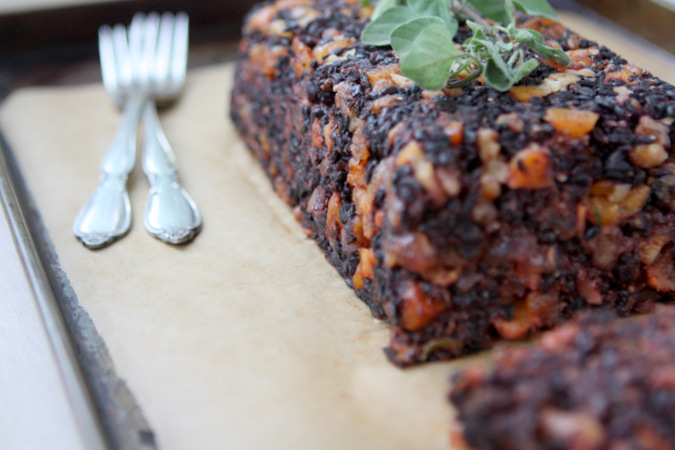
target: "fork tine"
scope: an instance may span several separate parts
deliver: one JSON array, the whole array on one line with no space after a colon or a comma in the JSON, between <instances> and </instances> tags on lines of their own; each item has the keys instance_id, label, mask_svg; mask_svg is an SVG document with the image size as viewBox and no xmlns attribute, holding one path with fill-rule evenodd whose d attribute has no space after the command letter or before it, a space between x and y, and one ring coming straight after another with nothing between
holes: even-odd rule
<instances>
[{"instance_id":1,"label":"fork tine","mask_svg":"<svg viewBox=\"0 0 675 450\"><path fill-rule=\"evenodd\" d=\"M187 68L188 51L189 43L189 20L188 16L185 12L181 12L176 15L175 20L172 56L170 72L172 87L172 91L177 91L181 87L185 77Z\"/></svg>"},{"instance_id":2,"label":"fork tine","mask_svg":"<svg viewBox=\"0 0 675 450\"><path fill-rule=\"evenodd\" d=\"M132 68L137 68L141 65L142 57L142 46L144 29L145 13L139 12L134 15L128 29L129 51ZM134 77L134 83L138 85L141 81L139 70L132 70Z\"/></svg>"},{"instance_id":3,"label":"fork tine","mask_svg":"<svg viewBox=\"0 0 675 450\"><path fill-rule=\"evenodd\" d=\"M120 104L122 100L119 95L117 87L119 82L115 67L115 57L111 26L105 25L100 27L98 32L99 38L98 42L99 46L99 56L101 67L103 81L106 91L112 95L115 103Z\"/></svg>"},{"instance_id":4,"label":"fork tine","mask_svg":"<svg viewBox=\"0 0 675 450\"><path fill-rule=\"evenodd\" d=\"M147 80L147 77L151 75L155 61L155 57L157 42L160 17L155 11L146 16L143 37L142 54L141 63L138 68L139 70L139 76L143 79Z\"/></svg>"},{"instance_id":5,"label":"fork tine","mask_svg":"<svg viewBox=\"0 0 675 450\"><path fill-rule=\"evenodd\" d=\"M127 37L126 29L122 24L118 24L113 27L112 31L115 59L116 64L115 64L118 83L122 85L130 85L133 76L130 58L129 57L129 47Z\"/></svg>"},{"instance_id":6,"label":"fork tine","mask_svg":"<svg viewBox=\"0 0 675 450\"><path fill-rule=\"evenodd\" d=\"M161 18L159 32L156 55L156 61L154 67L154 72L152 75L152 79L155 83L159 83L166 75L169 67L169 62L171 55L171 42L173 34L174 22L174 15L166 11Z\"/></svg>"}]
</instances>

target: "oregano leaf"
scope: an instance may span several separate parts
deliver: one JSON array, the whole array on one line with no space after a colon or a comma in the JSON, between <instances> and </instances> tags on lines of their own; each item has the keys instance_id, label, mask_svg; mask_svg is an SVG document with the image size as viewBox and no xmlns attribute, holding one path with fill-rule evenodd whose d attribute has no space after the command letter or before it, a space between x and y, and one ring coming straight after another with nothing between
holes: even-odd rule
<instances>
[{"instance_id":1,"label":"oregano leaf","mask_svg":"<svg viewBox=\"0 0 675 450\"><path fill-rule=\"evenodd\" d=\"M509 19L503 1L504 0L468 0L468 3L472 5L482 15L487 18L503 24L509 24Z\"/></svg>"},{"instance_id":2,"label":"oregano leaf","mask_svg":"<svg viewBox=\"0 0 675 450\"><path fill-rule=\"evenodd\" d=\"M538 32L534 30L527 29L513 28L511 32L514 36L516 41L528 46L534 51L545 58L549 59L563 65L567 65L571 62L570 58L563 50L551 47L546 45L544 37Z\"/></svg>"},{"instance_id":3,"label":"oregano leaf","mask_svg":"<svg viewBox=\"0 0 675 450\"><path fill-rule=\"evenodd\" d=\"M376 20L387 10L400 5L400 0L379 0L376 5L372 13L370 18L372 22ZM369 4L371 0L361 0L363 1L367 1L367 4Z\"/></svg>"},{"instance_id":4,"label":"oregano leaf","mask_svg":"<svg viewBox=\"0 0 675 450\"><path fill-rule=\"evenodd\" d=\"M417 13L418 17L433 16L438 17L445 21L449 28L454 38L458 27L458 21L451 12L448 6L447 0L407 0L407 3L410 8Z\"/></svg>"},{"instance_id":5,"label":"oregano leaf","mask_svg":"<svg viewBox=\"0 0 675 450\"><path fill-rule=\"evenodd\" d=\"M516 9L531 15L555 18L555 12L546 0L378 0L369 23L362 32L362 41L366 44L382 46L391 45L399 58L402 72L424 89L438 89L444 86L465 86L482 73L486 84L503 92L538 68L538 60L534 58L525 61L524 47L528 47L537 54L563 65L569 64L570 59L564 51L547 45L543 36L534 30L516 28ZM459 22L465 23L473 34L464 41L463 50L455 48L453 41L458 29ZM373 0L361 0L362 4L370 4Z\"/></svg>"},{"instance_id":6,"label":"oregano leaf","mask_svg":"<svg viewBox=\"0 0 675 450\"><path fill-rule=\"evenodd\" d=\"M431 25L422 30L415 38L409 51L401 61L401 70L404 75L412 79L421 87L425 89L436 90L440 89L445 85L455 58L461 56L462 52L455 48L452 42L452 37L449 30L445 26Z\"/></svg>"},{"instance_id":7,"label":"oregano leaf","mask_svg":"<svg viewBox=\"0 0 675 450\"><path fill-rule=\"evenodd\" d=\"M483 38L484 36L484 30L482 26L477 23L470 20L466 20L465 24L468 26L473 33L473 38L479 38L481 37L477 36L478 33L482 33Z\"/></svg>"},{"instance_id":8,"label":"oregano leaf","mask_svg":"<svg viewBox=\"0 0 675 450\"><path fill-rule=\"evenodd\" d=\"M530 15L543 17L555 20L557 16L555 11L546 0L512 0L516 8L525 13Z\"/></svg>"},{"instance_id":9,"label":"oregano leaf","mask_svg":"<svg viewBox=\"0 0 675 450\"><path fill-rule=\"evenodd\" d=\"M515 6L513 0L504 0L504 11L507 21L503 23L508 25L516 23L515 22Z\"/></svg>"},{"instance_id":10,"label":"oregano leaf","mask_svg":"<svg viewBox=\"0 0 675 450\"><path fill-rule=\"evenodd\" d=\"M487 62L484 67L483 75L486 83L495 89L502 92L508 90L513 84L512 78L510 72L505 72L501 66L497 64L494 60L490 59Z\"/></svg>"},{"instance_id":11,"label":"oregano leaf","mask_svg":"<svg viewBox=\"0 0 675 450\"><path fill-rule=\"evenodd\" d=\"M485 49L490 56L490 60L492 64L499 68L500 71L510 78L511 70L498 48L494 43L487 43Z\"/></svg>"},{"instance_id":12,"label":"oregano leaf","mask_svg":"<svg viewBox=\"0 0 675 450\"><path fill-rule=\"evenodd\" d=\"M532 58L523 63L516 67L516 69L513 74L513 84L520 82L524 78L537 68L539 64L537 60Z\"/></svg>"},{"instance_id":13,"label":"oregano leaf","mask_svg":"<svg viewBox=\"0 0 675 450\"><path fill-rule=\"evenodd\" d=\"M395 6L386 10L378 18L367 25L362 32L361 39L364 44L380 46L390 45L390 36L393 30L400 25L416 17L415 12L406 6Z\"/></svg>"},{"instance_id":14,"label":"oregano leaf","mask_svg":"<svg viewBox=\"0 0 675 450\"><path fill-rule=\"evenodd\" d=\"M427 16L411 20L395 28L390 35L390 39L391 45L400 59L402 59L411 51L415 39L423 29L433 25L443 27L446 23L438 17ZM453 30L449 30L451 35Z\"/></svg>"}]
</instances>

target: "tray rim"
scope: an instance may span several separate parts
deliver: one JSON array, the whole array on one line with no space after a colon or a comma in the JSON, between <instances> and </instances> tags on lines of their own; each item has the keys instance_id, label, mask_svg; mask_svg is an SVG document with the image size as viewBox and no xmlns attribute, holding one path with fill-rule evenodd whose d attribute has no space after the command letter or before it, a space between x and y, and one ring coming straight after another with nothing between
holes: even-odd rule
<instances>
[{"instance_id":1,"label":"tray rim","mask_svg":"<svg viewBox=\"0 0 675 450\"><path fill-rule=\"evenodd\" d=\"M43 323L64 385L64 391L72 407L72 415L85 449L101 449L109 448L132 449L157 449L155 434L148 424L139 405L123 380L117 375L113 361L103 340L89 315L79 304L78 298L59 262L54 246L3 131L0 128L0 202L6 213L11 234Z\"/></svg>"}]
</instances>

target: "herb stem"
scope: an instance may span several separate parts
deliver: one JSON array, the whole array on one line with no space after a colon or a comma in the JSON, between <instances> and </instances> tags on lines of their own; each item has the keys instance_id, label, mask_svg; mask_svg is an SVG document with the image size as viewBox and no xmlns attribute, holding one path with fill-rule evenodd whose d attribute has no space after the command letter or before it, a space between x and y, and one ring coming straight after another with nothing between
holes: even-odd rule
<instances>
[{"instance_id":1,"label":"herb stem","mask_svg":"<svg viewBox=\"0 0 675 450\"><path fill-rule=\"evenodd\" d=\"M450 0L450 6L452 11L456 16L463 17L476 23L477 23L483 27L487 33L491 32L493 25L486 19L472 6L467 4L463 1L458 1Z\"/></svg>"}]
</instances>

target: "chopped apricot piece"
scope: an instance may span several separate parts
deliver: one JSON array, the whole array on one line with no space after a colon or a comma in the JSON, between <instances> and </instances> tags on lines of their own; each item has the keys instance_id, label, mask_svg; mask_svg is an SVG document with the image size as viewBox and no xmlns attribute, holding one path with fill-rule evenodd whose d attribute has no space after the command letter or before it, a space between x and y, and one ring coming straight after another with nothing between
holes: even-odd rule
<instances>
[{"instance_id":1,"label":"chopped apricot piece","mask_svg":"<svg viewBox=\"0 0 675 450\"><path fill-rule=\"evenodd\" d=\"M282 56L288 56L288 52L286 48L282 46L269 47L265 44L259 43L251 46L249 51L251 63L255 69L266 76L271 77L277 72L277 63Z\"/></svg>"},{"instance_id":2,"label":"chopped apricot piece","mask_svg":"<svg viewBox=\"0 0 675 450\"><path fill-rule=\"evenodd\" d=\"M512 189L543 189L553 186L554 182L552 176L550 164L550 158L547 149L543 148L536 144L532 144L517 153L511 160L509 164L509 175L507 179L507 186Z\"/></svg>"},{"instance_id":3,"label":"chopped apricot piece","mask_svg":"<svg viewBox=\"0 0 675 450\"><path fill-rule=\"evenodd\" d=\"M575 70L582 69L593 66L593 61L592 56L597 55L600 51L596 48L587 48L585 49L577 49L568 51L567 53L571 60L568 67Z\"/></svg>"},{"instance_id":4,"label":"chopped apricot piece","mask_svg":"<svg viewBox=\"0 0 675 450\"><path fill-rule=\"evenodd\" d=\"M646 265L650 265L653 264L664 246L672 240L667 234L654 233L641 239L638 244L638 253L641 258L641 262Z\"/></svg>"},{"instance_id":5,"label":"chopped apricot piece","mask_svg":"<svg viewBox=\"0 0 675 450\"><path fill-rule=\"evenodd\" d=\"M579 110L567 108L549 108L546 112L544 119L556 129L560 133L572 138L579 138L589 133L595 126L599 118L598 114L591 111Z\"/></svg>"},{"instance_id":6,"label":"chopped apricot piece","mask_svg":"<svg viewBox=\"0 0 675 450\"><path fill-rule=\"evenodd\" d=\"M376 82L381 79L384 78L391 80L392 74L400 75L400 69L398 64L390 64L388 65L375 67L366 71L367 76L371 85L375 85Z\"/></svg>"},{"instance_id":7,"label":"chopped apricot piece","mask_svg":"<svg viewBox=\"0 0 675 450\"><path fill-rule=\"evenodd\" d=\"M627 84L629 84L637 78L643 75L644 71L640 68L636 66L629 64L624 64L617 70L612 72L608 72L605 77L604 82L606 83L612 80L619 80L623 81Z\"/></svg>"},{"instance_id":8,"label":"chopped apricot piece","mask_svg":"<svg viewBox=\"0 0 675 450\"><path fill-rule=\"evenodd\" d=\"M353 158L351 158L348 163L349 170L347 177L347 181L349 185L354 187L358 186L362 186L366 184L366 165L360 162Z\"/></svg>"},{"instance_id":9,"label":"chopped apricot piece","mask_svg":"<svg viewBox=\"0 0 675 450\"><path fill-rule=\"evenodd\" d=\"M318 45L313 49L312 54L314 58L319 62L323 62L330 54L334 54L343 49L349 47L353 45L357 42L354 38L337 35L334 39L324 44Z\"/></svg>"},{"instance_id":10,"label":"chopped apricot piece","mask_svg":"<svg viewBox=\"0 0 675 450\"><path fill-rule=\"evenodd\" d=\"M416 282L411 282L402 294L402 302L400 306L401 310L400 315L402 328L409 331L416 331L421 329L433 320L448 307L443 301L429 297Z\"/></svg>"},{"instance_id":11,"label":"chopped apricot piece","mask_svg":"<svg viewBox=\"0 0 675 450\"><path fill-rule=\"evenodd\" d=\"M675 291L675 280L674 249L675 247L670 246L660 252L654 263L646 269L647 279L647 284L659 291Z\"/></svg>"},{"instance_id":12,"label":"chopped apricot piece","mask_svg":"<svg viewBox=\"0 0 675 450\"><path fill-rule=\"evenodd\" d=\"M450 138L450 142L452 146L458 146L462 144L463 140L463 122L451 121L443 124L443 132Z\"/></svg>"},{"instance_id":13,"label":"chopped apricot piece","mask_svg":"<svg viewBox=\"0 0 675 450\"><path fill-rule=\"evenodd\" d=\"M296 36L292 42L293 55L290 62L296 76L297 77L301 77L303 73L308 72L311 70L313 59L311 49Z\"/></svg>"},{"instance_id":14,"label":"chopped apricot piece","mask_svg":"<svg viewBox=\"0 0 675 450\"><path fill-rule=\"evenodd\" d=\"M500 335L506 339L517 340L524 337L533 329L540 328L547 325L554 321L557 314L558 300L558 295L555 293L542 293L533 291L528 294L524 300L516 303L513 309L513 318L510 320L500 317L493 318L491 322Z\"/></svg>"},{"instance_id":15,"label":"chopped apricot piece","mask_svg":"<svg viewBox=\"0 0 675 450\"><path fill-rule=\"evenodd\" d=\"M376 257L373 248L359 248L358 250L360 259L352 280L355 289L361 289L365 286L364 279L373 279L373 270L376 263Z\"/></svg>"},{"instance_id":16,"label":"chopped apricot piece","mask_svg":"<svg viewBox=\"0 0 675 450\"><path fill-rule=\"evenodd\" d=\"M517 303L514 307L514 317L510 320L499 317L492 319L492 324L501 336L507 339L516 340L525 337L533 326L530 314L524 301Z\"/></svg>"},{"instance_id":17,"label":"chopped apricot piece","mask_svg":"<svg viewBox=\"0 0 675 450\"><path fill-rule=\"evenodd\" d=\"M339 212L341 205L341 197L338 191L332 192L332 194L328 202L326 217L325 233L331 247L336 251L336 241L339 235L340 230L342 226L342 223L340 219Z\"/></svg>"},{"instance_id":18,"label":"chopped apricot piece","mask_svg":"<svg viewBox=\"0 0 675 450\"><path fill-rule=\"evenodd\" d=\"M259 9L253 14L251 16L246 23L245 28L245 33L260 32L264 32L269 23L273 20L273 18L278 11L278 7L273 5L269 5Z\"/></svg>"}]
</instances>

